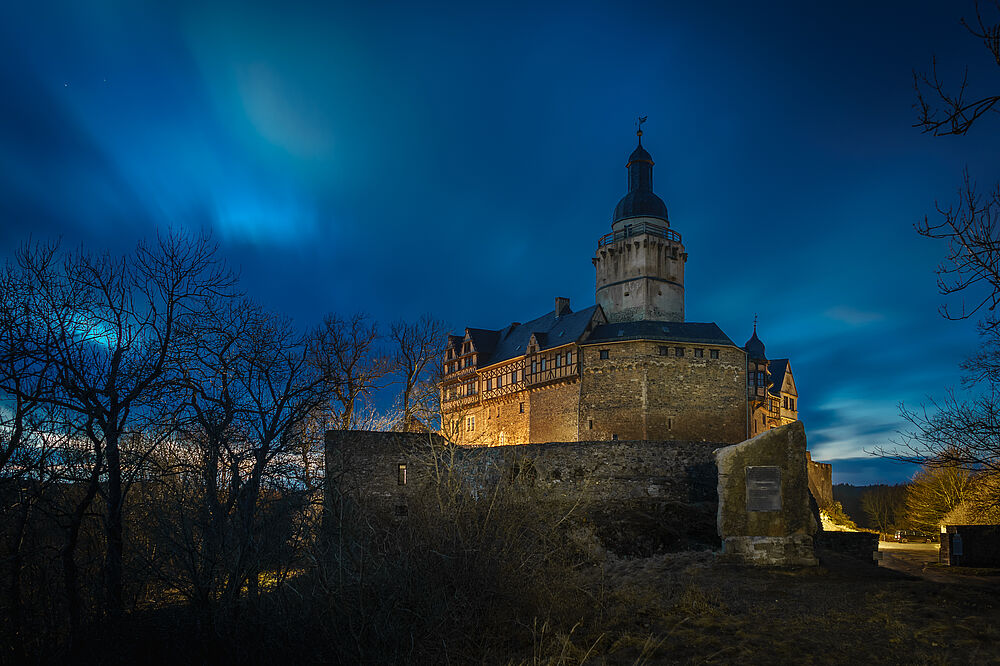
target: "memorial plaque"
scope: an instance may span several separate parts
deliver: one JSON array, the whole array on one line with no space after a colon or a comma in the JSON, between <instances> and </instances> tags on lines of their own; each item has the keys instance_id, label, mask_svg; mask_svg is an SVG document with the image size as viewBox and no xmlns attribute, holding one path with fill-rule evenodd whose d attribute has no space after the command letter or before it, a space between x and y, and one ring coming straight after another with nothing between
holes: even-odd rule
<instances>
[{"instance_id":1,"label":"memorial plaque","mask_svg":"<svg viewBox=\"0 0 1000 666\"><path fill-rule=\"evenodd\" d=\"M782 507L781 494L781 471L779 467L773 466L747 466L746 474L747 512L780 511Z\"/></svg>"}]
</instances>

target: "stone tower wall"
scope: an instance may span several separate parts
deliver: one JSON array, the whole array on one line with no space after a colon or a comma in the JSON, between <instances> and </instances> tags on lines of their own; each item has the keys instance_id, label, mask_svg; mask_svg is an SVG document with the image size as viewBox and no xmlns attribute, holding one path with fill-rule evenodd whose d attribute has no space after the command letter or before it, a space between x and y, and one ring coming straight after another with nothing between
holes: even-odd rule
<instances>
[{"instance_id":1,"label":"stone tower wall","mask_svg":"<svg viewBox=\"0 0 1000 666\"><path fill-rule=\"evenodd\" d=\"M596 272L596 302L601 305L610 322L647 320L684 321L684 268L686 253L681 243L652 234L638 234L623 238L598 249L593 260ZM649 218L636 218L636 224L646 221L662 227L663 221Z\"/></svg>"}]
</instances>

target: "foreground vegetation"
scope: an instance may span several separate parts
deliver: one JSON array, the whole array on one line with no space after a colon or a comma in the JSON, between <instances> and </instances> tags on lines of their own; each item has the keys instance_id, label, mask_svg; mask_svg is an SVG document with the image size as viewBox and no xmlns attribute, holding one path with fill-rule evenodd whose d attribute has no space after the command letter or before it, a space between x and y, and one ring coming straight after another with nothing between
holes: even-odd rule
<instances>
[{"instance_id":1,"label":"foreground vegetation","mask_svg":"<svg viewBox=\"0 0 1000 666\"><path fill-rule=\"evenodd\" d=\"M647 551L628 557L632 519L641 524L643 511L623 512L614 531L605 522L613 518L600 506L555 507L528 486L505 482L474 492L448 465L409 507L407 518L398 520L341 497L324 525L306 503L275 497L264 524L275 538L261 584L232 597L221 593L199 600L177 587L167 568L153 576L131 569L143 586L132 609L118 619L92 612L79 641L71 644L57 622L33 624L17 644L4 641L6 661L129 663L170 660L185 663L276 663L562 664L860 662L989 663L1000 650L1000 583L981 586L941 585L824 551L820 567L809 569L748 569L717 564L710 545L673 552L670 540L647 541ZM29 587L37 593L27 604L43 617L46 604L57 607L60 599L41 587ZM94 584L95 603L99 601L100 585Z\"/></svg>"}]
</instances>

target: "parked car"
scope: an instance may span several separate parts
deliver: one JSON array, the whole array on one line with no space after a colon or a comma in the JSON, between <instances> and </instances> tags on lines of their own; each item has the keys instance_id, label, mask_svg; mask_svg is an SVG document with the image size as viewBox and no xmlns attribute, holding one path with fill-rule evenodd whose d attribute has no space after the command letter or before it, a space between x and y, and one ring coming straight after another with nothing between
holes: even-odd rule
<instances>
[{"instance_id":1,"label":"parked car","mask_svg":"<svg viewBox=\"0 0 1000 666\"><path fill-rule=\"evenodd\" d=\"M897 530L894 535L894 540L901 543L915 542L928 543L933 543L937 541L937 536L913 530Z\"/></svg>"}]
</instances>

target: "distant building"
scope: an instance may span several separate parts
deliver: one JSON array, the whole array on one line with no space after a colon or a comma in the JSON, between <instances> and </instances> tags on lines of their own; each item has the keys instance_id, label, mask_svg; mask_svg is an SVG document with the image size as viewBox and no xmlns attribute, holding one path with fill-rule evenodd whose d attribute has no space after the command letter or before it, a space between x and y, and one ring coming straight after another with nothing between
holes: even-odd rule
<instances>
[{"instance_id":1,"label":"distant building","mask_svg":"<svg viewBox=\"0 0 1000 666\"><path fill-rule=\"evenodd\" d=\"M684 322L684 269L688 256L679 233L671 227L665 204L652 190L653 159L640 143L627 160L628 191L615 208L611 232L599 238L593 259L596 275L596 304L574 313L567 298L555 298L554 310L524 323L514 322L498 330L467 328L464 335L449 336L441 392L444 436L459 444L500 445L566 441L625 440L673 440L739 442L761 430L795 420L797 395L787 359L767 362L761 342L759 358L749 361L747 350L735 344L715 323ZM759 429L751 418L766 407Z\"/></svg>"},{"instance_id":2,"label":"distant building","mask_svg":"<svg viewBox=\"0 0 1000 666\"><path fill-rule=\"evenodd\" d=\"M744 346L747 356L747 389L750 419L749 435L754 436L764 431L798 420L798 396L789 359L767 360L764 343L758 338L755 322L752 336Z\"/></svg>"}]
</instances>

